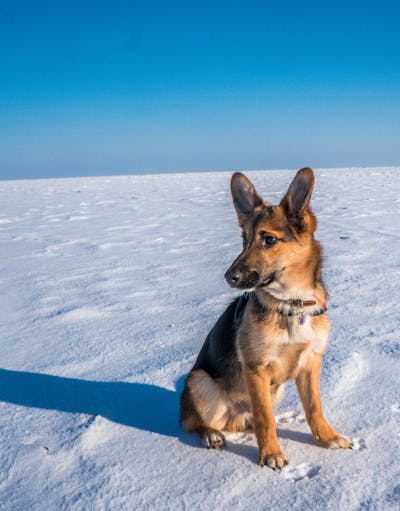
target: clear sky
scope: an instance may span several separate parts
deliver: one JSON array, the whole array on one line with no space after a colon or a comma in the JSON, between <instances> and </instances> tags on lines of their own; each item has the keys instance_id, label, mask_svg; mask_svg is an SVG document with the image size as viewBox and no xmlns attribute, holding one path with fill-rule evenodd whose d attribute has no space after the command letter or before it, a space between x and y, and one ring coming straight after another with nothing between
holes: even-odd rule
<instances>
[{"instance_id":1,"label":"clear sky","mask_svg":"<svg viewBox=\"0 0 400 511\"><path fill-rule=\"evenodd\" d=\"M316 1L160 1L80 1L0 0L0 178L41 177L177 171L219 170L380 165L400 165L400 3L395 1Z\"/></svg>"}]
</instances>

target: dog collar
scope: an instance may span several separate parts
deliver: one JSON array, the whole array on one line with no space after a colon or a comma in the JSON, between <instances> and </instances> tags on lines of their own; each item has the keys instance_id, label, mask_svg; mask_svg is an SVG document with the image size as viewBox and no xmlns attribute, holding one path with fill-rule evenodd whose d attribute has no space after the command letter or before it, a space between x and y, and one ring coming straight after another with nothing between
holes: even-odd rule
<instances>
[{"instance_id":1,"label":"dog collar","mask_svg":"<svg viewBox=\"0 0 400 511\"><path fill-rule=\"evenodd\" d=\"M287 317L298 316L298 324L303 325L305 321L305 316L317 316L326 312L327 308L327 303L325 302L320 306L316 308L317 302L314 300L289 299L287 300L281 300L275 311L281 315ZM262 312L266 312L266 308L264 304L261 303L255 292L249 293L250 297L257 307ZM313 307L308 311L303 309L308 307Z\"/></svg>"},{"instance_id":2,"label":"dog collar","mask_svg":"<svg viewBox=\"0 0 400 511\"><path fill-rule=\"evenodd\" d=\"M300 307L302 308L306 306L311 306L316 305L316 301L314 300L308 300L294 299L290 299L283 302L286 303L295 307Z\"/></svg>"},{"instance_id":3,"label":"dog collar","mask_svg":"<svg viewBox=\"0 0 400 511\"><path fill-rule=\"evenodd\" d=\"M282 303L277 307L277 312L282 315L288 317L294 316L298 316L298 324L303 325L305 321L305 316L317 316L322 314L326 312L327 308L326 302L323 303L323 305L316 308L317 302L314 300L291 299L280 302ZM305 307L314 307L308 311L304 310Z\"/></svg>"}]
</instances>

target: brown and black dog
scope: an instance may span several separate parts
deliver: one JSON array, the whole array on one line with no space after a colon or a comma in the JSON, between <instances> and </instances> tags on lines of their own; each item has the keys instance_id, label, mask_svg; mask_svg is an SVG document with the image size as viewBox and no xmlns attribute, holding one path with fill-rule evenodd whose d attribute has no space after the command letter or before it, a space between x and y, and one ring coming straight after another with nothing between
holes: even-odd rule
<instances>
[{"instance_id":1,"label":"brown and black dog","mask_svg":"<svg viewBox=\"0 0 400 511\"><path fill-rule=\"evenodd\" d=\"M319 385L322 357L327 343L330 323L326 313L326 293L321 277L322 258L320 245L314 238L316 219L309 204L314 182L313 172L309 167L298 171L280 205L274 206L262 200L249 180L241 172L232 175L231 190L234 204L243 234L243 250L224 275L231 287L247 291L233 301L219 319L208 335L194 365L187 378L181 398L180 422L185 431L197 431L207 447L217 449L226 444L222 431L242 431L248 428L254 428L259 448L258 464L281 470L287 462L278 442L272 406L281 395L286 381L295 379L308 423L315 438L322 446L335 449L351 448L351 442L332 428L323 417L320 399Z\"/></svg>"}]
</instances>

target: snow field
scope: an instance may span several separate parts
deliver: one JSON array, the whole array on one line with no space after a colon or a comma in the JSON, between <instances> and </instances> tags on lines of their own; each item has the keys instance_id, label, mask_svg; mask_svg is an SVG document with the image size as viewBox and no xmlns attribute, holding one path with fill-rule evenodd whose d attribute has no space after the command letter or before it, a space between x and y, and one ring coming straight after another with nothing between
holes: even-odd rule
<instances>
[{"instance_id":1,"label":"snow field","mask_svg":"<svg viewBox=\"0 0 400 511\"><path fill-rule=\"evenodd\" d=\"M400 509L400 448L399 325L400 181L398 168L317 170L312 204L319 221L317 233L325 252L325 281L330 293L329 308L332 330L324 364L321 386L325 417L342 433L353 438L354 451L327 451L314 444L293 384L276 410L278 435L290 464L280 473L256 466L257 447L253 433L228 434L228 449L217 453L204 449L196 436L181 433L177 420L179 393L207 332L235 294L225 283L223 273L240 251L241 239L229 193L230 173L217 173L0 182L0 277L1 283L0 368L0 508L7 510L44 509L77 510L228 509L355 510ZM263 197L277 204L295 172L284 171L246 172Z\"/></svg>"}]
</instances>

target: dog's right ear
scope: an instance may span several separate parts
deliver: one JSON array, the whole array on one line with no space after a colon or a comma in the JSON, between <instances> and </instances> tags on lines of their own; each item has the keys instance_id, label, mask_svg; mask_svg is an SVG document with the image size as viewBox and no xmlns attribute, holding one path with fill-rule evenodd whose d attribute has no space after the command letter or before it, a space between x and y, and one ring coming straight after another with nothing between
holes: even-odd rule
<instances>
[{"instance_id":1,"label":"dog's right ear","mask_svg":"<svg viewBox=\"0 0 400 511\"><path fill-rule=\"evenodd\" d=\"M233 174L231 181L231 190L234 206L238 216L240 226L242 227L249 219L256 207L263 205L263 201L256 191L253 185L244 174L237 172Z\"/></svg>"}]
</instances>

